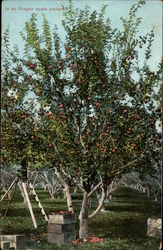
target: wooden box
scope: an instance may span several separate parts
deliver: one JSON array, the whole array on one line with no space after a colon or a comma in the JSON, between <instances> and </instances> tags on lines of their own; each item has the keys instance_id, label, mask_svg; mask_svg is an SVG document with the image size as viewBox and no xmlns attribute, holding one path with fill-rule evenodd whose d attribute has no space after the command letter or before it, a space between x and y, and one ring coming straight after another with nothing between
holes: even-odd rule
<instances>
[{"instance_id":1,"label":"wooden box","mask_svg":"<svg viewBox=\"0 0 163 250\"><path fill-rule=\"evenodd\" d=\"M17 250L24 250L25 247L24 244L25 235L20 234L18 235L1 235L0 237L0 241L3 242L5 241L10 243L10 248L15 248Z\"/></svg>"},{"instance_id":2,"label":"wooden box","mask_svg":"<svg viewBox=\"0 0 163 250\"><path fill-rule=\"evenodd\" d=\"M58 234L52 233L48 233L48 242L53 243L72 243L72 241L76 239L76 233L68 232L70 233L64 233Z\"/></svg>"},{"instance_id":3,"label":"wooden box","mask_svg":"<svg viewBox=\"0 0 163 250\"><path fill-rule=\"evenodd\" d=\"M76 215L74 213L71 213L67 214L61 214L63 215L57 214L51 215L50 213L49 218L49 219L48 223L63 224L72 224L76 223Z\"/></svg>"},{"instance_id":4,"label":"wooden box","mask_svg":"<svg viewBox=\"0 0 163 250\"><path fill-rule=\"evenodd\" d=\"M156 219L148 218L147 225L147 235L152 237L161 239L162 231L161 219L160 218Z\"/></svg>"}]
</instances>

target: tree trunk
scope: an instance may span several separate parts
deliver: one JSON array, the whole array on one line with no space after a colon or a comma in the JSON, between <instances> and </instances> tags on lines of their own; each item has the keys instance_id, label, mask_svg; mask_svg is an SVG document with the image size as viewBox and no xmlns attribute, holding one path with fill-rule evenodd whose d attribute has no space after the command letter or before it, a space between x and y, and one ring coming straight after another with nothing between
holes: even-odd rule
<instances>
[{"instance_id":1,"label":"tree trunk","mask_svg":"<svg viewBox=\"0 0 163 250\"><path fill-rule=\"evenodd\" d=\"M105 197L105 193L103 188L101 186L102 190L101 199L99 199L99 203L96 209L89 215L90 199L90 195L86 192L84 192L82 205L79 217L80 222L79 237L80 238L81 238L85 241L87 240L88 236L88 222L93 219L96 215L101 209L104 203Z\"/></svg>"},{"instance_id":2,"label":"tree trunk","mask_svg":"<svg viewBox=\"0 0 163 250\"><path fill-rule=\"evenodd\" d=\"M89 220L92 220L101 209L103 206L106 194L105 196L105 192L103 188L100 189L102 189L101 200L100 198L99 203L97 207L92 213L92 215L91 213L88 217Z\"/></svg>"},{"instance_id":3,"label":"tree trunk","mask_svg":"<svg viewBox=\"0 0 163 250\"><path fill-rule=\"evenodd\" d=\"M64 188L64 192L66 200L67 198L67 203L68 209L69 211L74 212L72 205L72 201L70 193L69 187L62 177L60 173L58 172L56 168L55 169L55 173L59 181L62 185Z\"/></svg>"},{"instance_id":4,"label":"tree trunk","mask_svg":"<svg viewBox=\"0 0 163 250\"><path fill-rule=\"evenodd\" d=\"M107 185L107 189L106 198L110 200L112 199L112 193L114 185L114 181L112 181L110 185Z\"/></svg>"},{"instance_id":5,"label":"tree trunk","mask_svg":"<svg viewBox=\"0 0 163 250\"><path fill-rule=\"evenodd\" d=\"M74 212L72 205L72 201L69 188L68 185L65 185L65 186L64 190L67 201L68 210L72 212Z\"/></svg>"},{"instance_id":6,"label":"tree trunk","mask_svg":"<svg viewBox=\"0 0 163 250\"><path fill-rule=\"evenodd\" d=\"M84 192L82 205L79 217L80 222L79 237L80 238L84 240L85 241L87 240L88 236L88 216L89 204L89 200L87 192Z\"/></svg>"},{"instance_id":7,"label":"tree trunk","mask_svg":"<svg viewBox=\"0 0 163 250\"><path fill-rule=\"evenodd\" d=\"M74 194L76 194L78 189L78 187L76 185L74 188Z\"/></svg>"}]
</instances>

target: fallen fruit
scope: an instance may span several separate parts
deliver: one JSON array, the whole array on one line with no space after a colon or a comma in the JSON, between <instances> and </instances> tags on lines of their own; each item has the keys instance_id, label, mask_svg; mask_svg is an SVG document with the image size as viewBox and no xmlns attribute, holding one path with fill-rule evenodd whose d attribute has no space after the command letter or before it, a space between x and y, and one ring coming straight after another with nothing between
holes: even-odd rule
<instances>
[{"instance_id":1,"label":"fallen fruit","mask_svg":"<svg viewBox=\"0 0 163 250\"><path fill-rule=\"evenodd\" d=\"M100 238L95 236L92 236L88 237L89 238L85 241L82 239L77 239L72 241L72 244L75 245L76 245L84 243L88 242L86 243L97 243L105 241L104 240L104 238Z\"/></svg>"},{"instance_id":2,"label":"fallen fruit","mask_svg":"<svg viewBox=\"0 0 163 250\"><path fill-rule=\"evenodd\" d=\"M73 69L76 69L77 65L75 64L73 64Z\"/></svg>"},{"instance_id":3,"label":"fallen fruit","mask_svg":"<svg viewBox=\"0 0 163 250\"><path fill-rule=\"evenodd\" d=\"M50 211L49 215L60 215L67 214L71 214L74 212L67 210L59 210L61 211L51 212Z\"/></svg>"}]
</instances>

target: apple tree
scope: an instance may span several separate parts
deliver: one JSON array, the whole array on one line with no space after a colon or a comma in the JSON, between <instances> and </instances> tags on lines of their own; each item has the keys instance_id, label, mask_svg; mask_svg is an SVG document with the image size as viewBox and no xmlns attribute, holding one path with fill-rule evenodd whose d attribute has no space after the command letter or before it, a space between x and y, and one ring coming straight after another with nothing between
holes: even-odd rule
<instances>
[{"instance_id":1,"label":"apple tree","mask_svg":"<svg viewBox=\"0 0 163 250\"><path fill-rule=\"evenodd\" d=\"M154 151L157 142L159 155L160 136L157 131L155 124L160 115L160 111L156 110L152 97L154 87L161 82L161 63L156 71L151 70L148 63L152 57L151 48L154 37L153 31L139 37L138 30L141 19L136 16L138 9L144 4L142 0L132 6L126 19L121 17L123 29L112 29L110 20L105 18L106 14L106 5L101 9L100 13L92 11L87 7L83 10L77 10L73 8L71 0L69 6L64 11L64 18L62 23L65 31L65 39L63 43L58 34L57 26L52 33L47 19L43 16L42 35L38 29L36 15L32 14L31 19L25 23L25 31L21 33L25 44L25 55L22 61L25 68L30 69L32 78L28 81L28 85L36 95L40 108L37 114L38 124L36 135L37 161L54 169L57 176L66 191L69 210L73 210L69 190L70 185L76 185L83 193L83 199L79 218L80 224L79 237L86 240L88 236L88 223L102 208L106 195L109 186L116 177L134 170L143 173L154 170L151 155ZM91 210L90 197L98 189L100 190L101 198L95 211ZM140 59L144 54L144 63L140 65ZM32 113L30 107L28 112Z\"/></svg>"}]
</instances>

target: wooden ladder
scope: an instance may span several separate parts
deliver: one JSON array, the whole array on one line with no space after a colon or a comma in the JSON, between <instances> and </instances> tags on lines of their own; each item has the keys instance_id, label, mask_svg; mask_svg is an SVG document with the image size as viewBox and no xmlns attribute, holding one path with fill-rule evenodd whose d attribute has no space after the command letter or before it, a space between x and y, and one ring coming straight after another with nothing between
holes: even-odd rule
<instances>
[{"instance_id":1,"label":"wooden ladder","mask_svg":"<svg viewBox=\"0 0 163 250\"><path fill-rule=\"evenodd\" d=\"M12 189L16 182L17 183L18 182L18 178L16 177L9 187L5 193L1 198L0 202L2 202L5 197L10 190Z\"/></svg>"},{"instance_id":2,"label":"wooden ladder","mask_svg":"<svg viewBox=\"0 0 163 250\"><path fill-rule=\"evenodd\" d=\"M35 199L38 203L38 205L41 210L41 212L47 222L48 220L48 218L41 203L38 197L32 184L30 182L29 186L32 191L33 196L34 194Z\"/></svg>"},{"instance_id":3,"label":"wooden ladder","mask_svg":"<svg viewBox=\"0 0 163 250\"><path fill-rule=\"evenodd\" d=\"M33 211L29 198L28 193L26 188L26 184L23 182L22 181L22 186L24 193L28 206L31 216L33 222L34 228L37 228L37 225Z\"/></svg>"}]
</instances>

